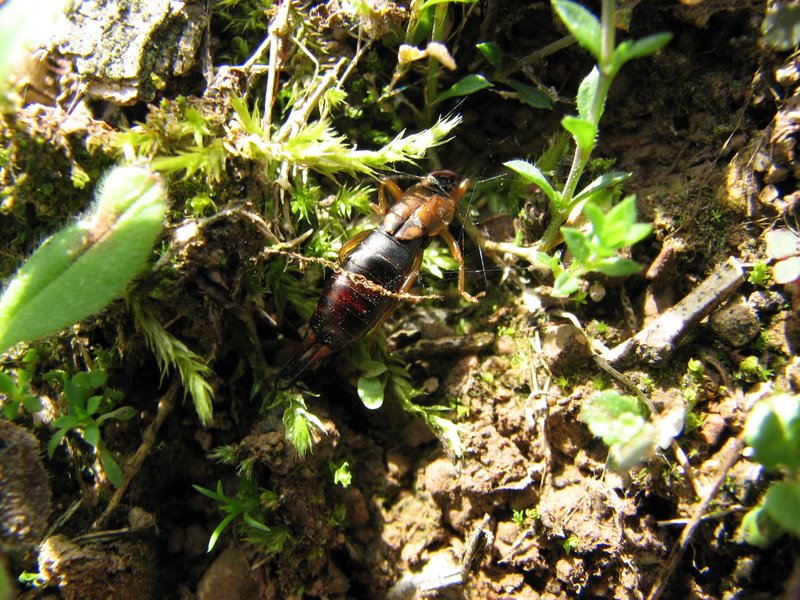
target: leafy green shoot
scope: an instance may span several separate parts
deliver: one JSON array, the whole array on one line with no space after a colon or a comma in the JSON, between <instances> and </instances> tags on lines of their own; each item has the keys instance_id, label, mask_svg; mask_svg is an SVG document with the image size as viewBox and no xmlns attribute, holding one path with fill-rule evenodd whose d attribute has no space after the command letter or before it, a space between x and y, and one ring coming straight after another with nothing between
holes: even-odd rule
<instances>
[{"instance_id":1,"label":"leafy green shoot","mask_svg":"<svg viewBox=\"0 0 800 600\"><path fill-rule=\"evenodd\" d=\"M337 465L333 460L328 460L328 466L333 478L334 483L344 488L348 488L352 482L352 474L350 470L350 466L348 461L342 461L342 463Z\"/></svg>"},{"instance_id":2,"label":"leafy green shoot","mask_svg":"<svg viewBox=\"0 0 800 600\"><path fill-rule=\"evenodd\" d=\"M242 522L238 528L250 542L260 545L270 554L278 554L290 539L288 529L283 526L268 526L264 522L270 513L274 511L278 503L277 494L268 490L260 489L254 481L246 478L238 478L238 492L233 497L225 495L221 480L217 484L215 491L193 484L195 490L218 503L220 509L225 515L210 536L207 551L211 553L225 529L235 520L241 516Z\"/></svg>"},{"instance_id":3,"label":"leafy green shoot","mask_svg":"<svg viewBox=\"0 0 800 600\"><path fill-rule=\"evenodd\" d=\"M112 408L121 397L121 393L106 387L107 373L96 369L88 372L79 372L69 378L63 371L54 371L47 374L46 378L61 383L64 400L67 405L67 413L58 417L53 423L57 430L48 444L48 455L52 457L59 444L69 432L76 431L97 453L104 472L109 481L117 488L122 482L123 478L122 470L102 439L100 426L109 419L128 420L137 415L136 410L128 406Z\"/></svg>"},{"instance_id":4,"label":"leafy green shoot","mask_svg":"<svg viewBox=\"0 0 800 600\"><path fill-rule=\"evenodd\" d=\"M37 396L31 393L30 382L33 375L33 369L23 368L18 368L9 372L0 371L0 395L2 395L2 412L4 417L9 420L14 420L20 416L23 408L30 413L39 412L43 407L41 402ZM30 349L26 353L22 361L26 366L35 363L38 355L35 349Z\"/></svg>"},{"instance_id":5,"label":"leafy green shoot","mask_svg":"<svg viewBox=\"0 0 800 600\"><path fill-rule=\"evenodd\" d=\"M800 397L782 393L768 395L754 406L745 425L745 439L749 446L750 457L772 472L783 473L784 478L771 484L761 502L744 516L740 532L741 537L750 544L762 547L768 546L784 533L788 532L796 537L800 536Z\"/></svg>"},{"instance_id":6,"label":"leafy green shoot","mask_svg":"<svg viewBox=\"0 0 800 600\"><path fill-rule=\"evenodd\" d=\"M451 407L442 405L427 406L418 404L412 400L423 393L413 387L405 365L400 358L388 352L384 339L377 335L368 343L362 340L355 344L352 351L353 361L360 374L357 385L357 393L366 407L373 410L382 406L388 388L399 401L402 408L407 412L422 418L452 454L456 457L463 456L463 446L460 439L461 428L445 415L452 412Z\"/></svg>"},{"instance_id":7,"label":"leafy green shoot","mask_svg":"<svg viewBox=\"0 0 800 600\"><path fill-rule=\"evenodd\" d=\"M326 431L323 423L318 417L309 411L302 393L289 390L278 391L276 397L269 408L283 408L283 421L286 439L293 445L301 458L313 449L315 431L319 434L324 434Z\"/></svg>"},{"instance_id":8,"label":"leafy green shoot","mask_svg":"<svg viewBox=\"0 0 800 600\"><path fill-rule=\"evenodd\" d=\"M151 312L137 301L132 301L131 306L138 326L144 335L147 345L154 354L161 370L162 380L172 367L177 369L182 379L185 394L190 394L200 421L204 425L210 424L213 417L213 389L208 379L212 375L212 371L202 358L188 348L184 343L168 332Z\"/></svg>"},{"instance_id":9,"label":"leafy green shoot","mask_svg":"<svg viewBox=\"0 0 800 600\"><path fill-rule=\"evenodd\" d=\"M587 168L596 145L600 119L604 111L611 83L622 66L630 60L655 53L669 42L672 34L660 33L633 41L627 40L615 46L615 0L603 0L601 21L581 5L570 0L552 0L554 10L580 45L595 57L597 64L580 84L576 99L577 115L567 115L561 120L562 127L571 137L575 147L570 170L565 182L561 185L550 180L551 165L535 165L523 160L508 161L506 166L540 189L550 201L551 219L535 251L521 249L514 253L528 260L537 260L554 271L557 294L568 295L576 292L581 275L594 271L615 276L625 276L640 269L637 264L615 256L617 250L642 239L650 232L648 225L630 222L629 215L635 214L634 199L624 200L618 214L614 208L604 220L600 206L591 204L618 186L630 174L614 172L602 173L580 191L578 186ZM576 229L564 227L574 212L584 201L583 213L591 220L595 230L588 236ZM563 238L580 265L568 271L555 255L547 256ZM622 237L617 227L626 222L634 225L634 232L626 236L626 243L621 246ZM497 48L483 47L482 51L490 62L499 62Z\"/></svg>"}]
</instances>

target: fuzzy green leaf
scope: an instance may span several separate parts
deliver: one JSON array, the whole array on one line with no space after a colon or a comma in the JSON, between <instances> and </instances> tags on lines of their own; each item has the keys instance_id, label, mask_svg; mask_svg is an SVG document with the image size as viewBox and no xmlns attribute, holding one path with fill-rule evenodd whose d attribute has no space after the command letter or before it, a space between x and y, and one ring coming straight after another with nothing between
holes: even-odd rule
<instances>
[{"instance_id":1,"label":"fuzzy green leaf","mask_svg":"<svg viewBox=\"0 0 800 600\"><path fill-rule=\"evenodd\" d=\"M612 73L616 73L625 63L633 59L647 56L656 52L665 46L672 38L672 33L657 33L635 41L629 40L623 41L614 51L612 58Z\"/></svg>"},{"instance_id":2,"label":"fuzzy green leaf","mask_svg":"<svg viewBox=\"0 0 800 600\"><path fill-rule=\"evenodd\" d=\"M11 376L4 372L0 372L0 393L10 397L18 394L19 390L15 381L11 377Z\"/></svg>"},{"instance_id":3,"label":"fuzzy green leaf","mask_svg":"<svg viewBox=\"0 0 800 600\"><path fill-rule=\"evenodd\" d=\"M572 135L578 147L586 154L590 154L594 148L597 131L596 125L587 120L582 118L571 116L565 116L561 122L562 126Z\"/></svg>"},{"instance_id":4,"label":"fuzzy green leaf","mask_svg":"<svg viewBox=\"0 0 800 600\"><path fill-rule=\"evenodd\" d=\"M523 160L514 160L503 163L505 166L539 187L545 194L554 206L560 207L561 203L561 196L552 186L545 175L533 164Z\"/></svg>"},{"instance_id":5,"label":"fuzzy green leaf","mask_svg":"<svg viewBox=\"0 0 800 600\"><path fill-rule=\"evenodd\" d=\"M740 534L746 543L762 548L765 548L773 543L784 534L783 530L770 518L763 505L758 505L745 514L742 520L740 530Z\"/></svg>"},{"instance_id":6,"label":"fuzzy green leaf","mask_svg":"<svg viewBox=\"0 0 800 600\"><path fill-rule=\"evenodd\" d=\"M376 377L387 371L387 365L381 362L371 360L367 360L362 363L357 364L362 377L370 377L368 378Z\"/></svg>"},{"instance_id":7,"label":"fuzzy green leaf","mask_svg":"<svg viewBox=\"0 0 800 600\"><path fill-rule=\"evenodd\" d=\"M553 289L553 295L557 297L567 297L577 292L580 286L580 279L566 272L563 272L558 274L555 278Z\"/></svg>"},{"instance_id":8,"label":"fuzzy green leaf","mask_svg":"<svg viewBox=\"0 0 800 600\"><path fill-rule=\"evenodd\" d=\"M745 439L753 450L753 459L761 463L765 468L774 470L783 466L795 470L800 468L800 399L788 394L777 394L766 397L754 406L747 421Z\"/></svg>"},{"instance_id":9,"label":"fuzzy green leaf","mask_svg":"<svg viewBox=\"0 0 800 600\"><path fill-rule=\"evenodd\" d=\"M434 101L435 105L449 98L455 97L466 96L486 88L494 87L494 84L481 75L477 74L471 74L466 76L449 88L441 93Z\"/></svg>"},{"instance_id":10,"label":"fuzzy green leaf","mask_svg":"<svg viewBox=\"0 0 800 600\"><path fill-rule=\"evenodd\" d=\"M642 270L643 266L632 260L624 258L615 257L611 257L592 262L592 270L596 271L609 276L616 277L624 277L638 272Z\"/></svg>"},{"instance_id":11,"label":"fuzzy green leaf","mask_svg":"<svg viewBox=\"0 0 800 600\"><path fill-rule=\"evenodd\" d=\"M22 341L31 340L54 332L96 313L121 294L134 276L145 266L156 238L161 229L166 209L166 192L159 178L142 166L115 167L98 188L95 201L86 216L75 224L69 225L42 244L14 276L0 299L0 350Z\"/></svg>"},{"instance_id":12,"label":"fuzzy green leaf","mask_svg":"<svg viewBox=\"0 0 800 600\"><path fill-rule=\"evenodd\" d=\"M123 480L124 475L120 466L102 442L100 445L98 449L103 469L109 481L115 488L120 486Z\"/></svg>"},{"instance_id":13,"label":"fuzzy green leaf","mask_svg":"<svg viewBox=\"0 0 800 600\"><path fill-rule=\"evenodd\" d=\"M553 0L553 7L570 32L576 39L578 43L590 52L599 62L601 51L601 26L599 20L590 12L578 3L567 0Z\"/></svg>"},{"instance_id":14,"label":"fuzzy green leaf","mask_svg":"<svg viewBox=\"0 0 800 600\"><path fill-rule=\"evenodd\" d=\"M552 103L549 97L541 91L533 87L514 80L509 80L507 83L518 95L521 101L534 108L541 109L552 109Z\"/></svg>"},{"instance_id":15,"label":"fuzzy green leaf","mask_svg":"<svg viewBox=\"0 0 800 600\"><path fill-rule=\"evenodd\" d=\"M382 381L377 377L362 377L358 378L357 387L357 392L365 407L372 410L378 409L382 406L384 399L384 387Z\"/></svg>"},{"instance_id":16,"label":"fuzzy green leaf","mask_svg":"<svg viewBox=\"0 0 800 600\"><path fill-rule=\"evenodd\" d=\"M592 122L591 110L597 93L599 78L599 70L595 66L590 73L582 80L578 90L576 101L579 117L587 121ZM594 121L599 122L601 115L596 115Z\"/></svg>"},{"instance_id":17,"label":"fuzzy green leaf","mask_svg":"<svg viewBox=\"0 0 800 600\"><path fill-rule=\"evenodd\" d=\"M572 202L576 204L588 198L599 191L618 185L630 177L632 173L620 172L615 171L606 173L595 179L581 191L575 195Z\"/></svg>"},{"instance_id":18,"label":"fuzzy green leaf","mask_svg":"<svg viewBox=\"0 0 800 600\"><path fill-rule=\"evenodd\" d=\"M568 248L577 262L584 263L590 258L591 251L584 233L577 229L568 227L562 227L561 231Z\"/></svg>"},{"instance_id":19,"label":"fuzzy green leaf","mask_svg":"<svg viewBox=\"0 0 800 600\"><path fill-rule=\"evenodd\" d=\"M639 432L645 423L642 410L636 398L628 395L624 395L612 390L595 393L581 410L580 418L589 428L594 435L601 438L609 446L627 441Z\"/></svg>"},{"instance_id":20,"label":"fuzzy green leaf","mask_svg":"<svg viewBox=\"0 0 800 600\"><path fill-rule=\"evenodd\" d=\"M769 516L781 527L795 536L800 537L800 481L787 481L773 483L767 493L764 502L764 507Z\"/></svg>"},{"instance_id":21,"label":"fuzzy green leaf","mask_svg":"<svg viewBox=\"0 0 800 600\"><path fill-rule=\"evenodd\" d=\"M501 68L504 60L504 54L500 45L495 42L486 42L477 44L476 47L491 66L497 69Z\"/></svg>"}]
</instances>

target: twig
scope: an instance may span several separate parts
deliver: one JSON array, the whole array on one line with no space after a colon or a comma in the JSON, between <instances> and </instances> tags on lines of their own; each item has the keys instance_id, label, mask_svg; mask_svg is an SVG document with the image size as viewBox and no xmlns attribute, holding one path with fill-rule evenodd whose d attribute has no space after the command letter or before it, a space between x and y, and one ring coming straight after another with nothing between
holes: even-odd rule
<instances>
[{"instance_id":1,"label":"twig","mask_svg":"<svg viewBox=\"0 0 800 600\"><path fill-rule=\"evenodd\" d=\"M144 432L142 443L134 454L126 461L124 477L122 482L116 490L104 512L92 525L92 530L100 529L112 512L116 509L134 476L138 473L143 462L149 453L156 440L157 434L164 421L174 407L174 403L180 384L179 376L173 376L170 387L158 403L158 410L155 418Z\"/></svg>"},{"instance_id":2,"label":"twig","mask_svg":"<svg viewBox=\"0 0 800 600\"><path fill-rule=\"evenodd\" d=\"M654 362L661 362L672 354L677 344L687 331L704 318L743 282L744 276L742 266L732 257L716 268L713 273L677 304L662 314L657 319L634 336L610 350L602 354L602 358L610 364L616 366L622 366L631 362L636 358Z\"/></svg>"}]
</instances>

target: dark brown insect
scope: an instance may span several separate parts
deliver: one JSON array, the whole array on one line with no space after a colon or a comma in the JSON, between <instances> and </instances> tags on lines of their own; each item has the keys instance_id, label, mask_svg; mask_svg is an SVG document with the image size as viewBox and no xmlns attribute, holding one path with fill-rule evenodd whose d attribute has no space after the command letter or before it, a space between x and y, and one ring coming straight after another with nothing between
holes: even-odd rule
<instances>
[{"instance_id":1,"label":"dark brown insect","mask_svg":"<svg viewBox=\"0 0 800 600\"><path fill-rule=\"evenodd\" d=\"M465 277L463 256L448 227L454 216L457 203L467 190L469 182L450 170L434 171L404 193L395 182L386 179L380 187L378 213L384 216L382 224L375 229L362 232L347 241L340 250L341 270L327 280L323 293L311 318L306 336L299 348L281 369L280 378L291 377L290 381L279 388L286 389L306 371L316 368L324 358L344 348L378 327L391 313L397 305L398 299L394 294L407 292L417 278L425 249L433 237L438 235L444 240L459 266L458 292L467 300L475 302L483 293L475 297L464 291ZM393 198L395 204L389 209L387 194ZM363 284L358 282L359 277L367 281Z\"/></svg>"}]
</instances>

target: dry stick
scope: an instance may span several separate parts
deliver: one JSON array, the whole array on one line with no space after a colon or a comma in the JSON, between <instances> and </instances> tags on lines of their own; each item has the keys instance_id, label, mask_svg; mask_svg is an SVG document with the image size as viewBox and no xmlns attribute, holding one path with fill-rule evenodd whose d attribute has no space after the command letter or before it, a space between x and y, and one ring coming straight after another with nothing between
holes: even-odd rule
<instances>
[{"instance_id":1,"label":"dry stick","mask_svg":"<svg viewBox=\"0 0 800 600\"><path fill-rule=\"evenodd\" d=\"M708 490L704 499L696 508L677 543L673 547L667 560L659 573L656 581L647 597L647 600L657 600L665 589L673 572L676 568L683 553L689 545L696 530L701 523L711 503L727 476L728 472L738 460L745 446L744 436L746 430L742 430L729 447L723 459L714 482Z\"/></svg>"},{"instance_id":2,"label":"dry stick","mask_svg":"<svg viewBox=\"0 0 800 600\"><path fill-rule=\"evenodd\" d=\"M720 265L699 285L679 302L634 336L610 350L602 354L602 358L610 364L616 366L623 366L638 358L653 362L660 362L672 354L678 342L689 329L704 318L742 283L744 278L743 269L736 259L732 257Z\"/></svg>"},{"instance_id":3,"label":"dry stick","mask_svg":"<svg viewBox=\"0 0 800 600\"><path fill-rule=\"evenodd\" d=\"M138 473L144 460L149 453L156 440L157 434L164 421L173 409L176 395L180 385L180 380L179 376L173 376L169 389L158 402L158 408L156 416L144 432L142 442L138 449L127 461L123 481L115 492L104 512L92 525L93 531L101 528L111 513L116 509L134 476Z\"/></svg>"}]
</instances>

